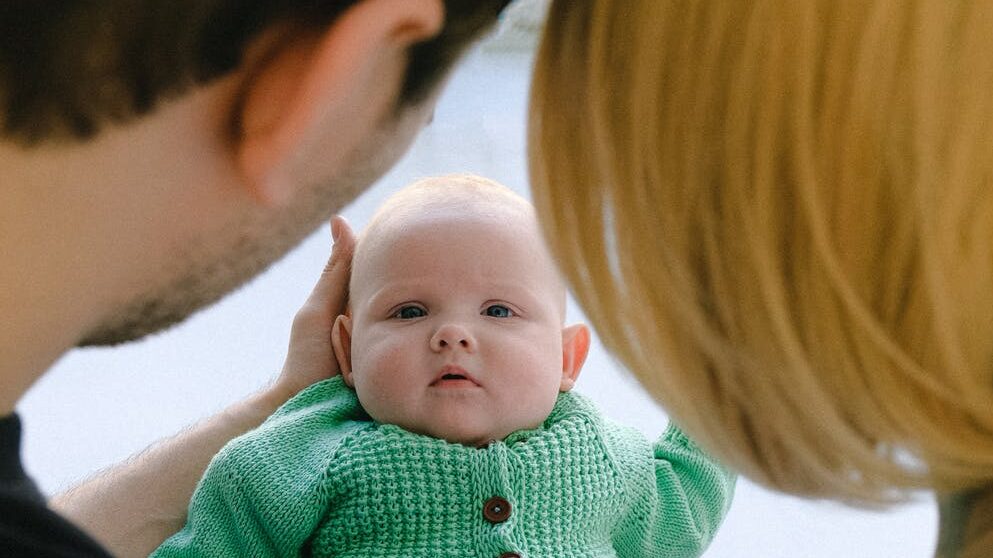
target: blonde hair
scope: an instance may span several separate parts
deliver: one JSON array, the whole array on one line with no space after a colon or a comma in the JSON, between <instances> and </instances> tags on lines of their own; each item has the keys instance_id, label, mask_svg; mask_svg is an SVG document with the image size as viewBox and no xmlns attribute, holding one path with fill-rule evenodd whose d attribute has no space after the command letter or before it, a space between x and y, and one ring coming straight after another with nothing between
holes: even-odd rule
<instances>
[{"instance_id":1,"label":"blonde hair","mask_svg":"<svg viewBox=\"0 0 993 558\"><path fill-rule=\"evenodd\" d=\"M993 480L993 32L993 2L796 0L717 0L704 2L569 0L553 3L537 63L531 103L530 143L534 200L555 256L602 339L683 428L726 463L761 483L792 493L863 503L893 502L912 488L960 489Z\"/></svg>"}]
</instances>

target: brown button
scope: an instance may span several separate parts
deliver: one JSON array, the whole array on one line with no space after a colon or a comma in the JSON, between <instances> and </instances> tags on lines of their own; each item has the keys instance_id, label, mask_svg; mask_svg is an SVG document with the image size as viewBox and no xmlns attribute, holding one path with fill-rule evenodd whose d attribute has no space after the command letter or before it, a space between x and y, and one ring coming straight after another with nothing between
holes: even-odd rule
<instances>
[{"instance_id":1,"label":"brown button","mask_svg":"<svg viewBox=\"0 0 993 558\"><path fill-rule=\"evenodd\" d=\"M521 555L515 552L506 552L502 554L501 554L499 558L521 558Z\"/></svg>"},{"instance_id":2,"label":"brown button","mask_svg":"<svg viewBox=\"0 0 993 558\"><path fill-rule=\"evenodd\" d=\"M483 508L483 514L486 519L493 523L501 523L507 520L511 514L511 504L505 499L495 495L486 501Z\"/></svg>"}]
</instances>

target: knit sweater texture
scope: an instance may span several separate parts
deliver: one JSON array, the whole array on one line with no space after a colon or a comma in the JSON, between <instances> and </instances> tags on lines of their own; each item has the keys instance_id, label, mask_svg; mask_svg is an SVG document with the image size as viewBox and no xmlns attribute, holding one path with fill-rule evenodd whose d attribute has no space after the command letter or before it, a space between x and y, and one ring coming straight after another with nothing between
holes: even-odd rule
<instances>
[{"instance_id":1,"label":"knit sweater texture","mask_svg":"<svg viewBox=\"0 0 993 558\"><path fill-rule=\"evenodd\" d=\"M499 557L513 552L522 557L698 557L708 545L730 505L735 478L706 456L672 424L654 444L638 432L603 418L588 399L572 392L561 394L550 416L540 428L517 432L484 448L473 448L405 431L401 427L374 422L362 409L353 391L337 377L310 386L284 405L259 428L230 442L213 460L193 495L186 526L152 554L157 558L206 556L217 557L299 556L384 558L449 557Z\"/></svg>"}]
</instances>

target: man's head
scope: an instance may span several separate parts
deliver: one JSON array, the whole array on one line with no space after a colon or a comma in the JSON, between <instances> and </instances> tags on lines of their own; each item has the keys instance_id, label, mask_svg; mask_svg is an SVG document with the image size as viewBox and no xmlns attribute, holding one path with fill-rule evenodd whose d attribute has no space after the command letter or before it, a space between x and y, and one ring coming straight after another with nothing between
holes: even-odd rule
<instances>
[{"instance_id":1,"label":"man's head","mask_svg":"<svg viewBox=\"0 0 993 558\"><path fill-rule=\"evenodd\" d=\"M362 0L106 0L99 2L65 0L40 3L6 3L0 9L0 98L1 134L28 145L55 140L88 139L110 124L120 124L153 112L165 101L234 72L250 60L260 38L265 37L270 55L296 39L319 36ZM398 107L418 103L427 96L467 45L492 23L509 0L443 0L444 24L435 34L412 46Z\"/></svg>"},{"instance_id":2,"label":"man's head","mask_svg":"<svg viewBox=\"0 0 993 558\"><path fill-rule=\"evenodd\" d=\"M589 331L582 325L564 327L565 289L544 244L530 204L501 185L477 177L457 175L423 180L398 193L381 207L360 240L355 253L350 295L350 315L338 317L332 337L346 383L354 387L365 409L378 421L471 446L502 438L514 431L537 427L547 418L559 392L573 388L589 346Z\"/></svg>"},{"instance_id":3,"label":"man's head","mask_svg":"<svg viewBox=\"0 0 993 558\"><path fill-rule=\"evenodd\" d=\"M59 325L75 328L65 343L104 344L132 340L177 322L257 274L374 181L397 160L429 117L443 77L464 48L493 22L508 0L452 0L200 1L116 0L96 3L70 2L0 7L0 169L7 179L0 197L6 240L22 239L23 254L47 254L30 262L4 261L11 273L0 275L17 297L0 303L17 315L63 291L76 305ZM71 275L80 293L69 293L65 282ZM54 223L48 230L35 231L39 222Z\"/></svg>"}]
</instances>

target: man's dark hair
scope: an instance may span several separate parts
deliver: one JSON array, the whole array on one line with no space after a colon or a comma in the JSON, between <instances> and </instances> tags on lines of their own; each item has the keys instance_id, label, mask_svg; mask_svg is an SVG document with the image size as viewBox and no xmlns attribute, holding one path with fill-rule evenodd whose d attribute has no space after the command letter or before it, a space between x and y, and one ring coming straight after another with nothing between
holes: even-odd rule
<instances>
[{"instance_id":1,"label":"man's dark hair","mask_svg":"<svg viewBox=\"0 0 993 558\"><path fill-rule=\"evenodd\" d=\"M5 0L0 5L0 133L27 146L51 139L84 139L94 136L106 123L123 122L150 112L163 100L224 75L238 67L251 40L273 25L282 24L305 33L325 28L358 0ZM445 0L445 25L439 35L413 47L400 101L401 105L419 101L481 31L489 27L510 0Z\"/></svg>"}]
</instances>

